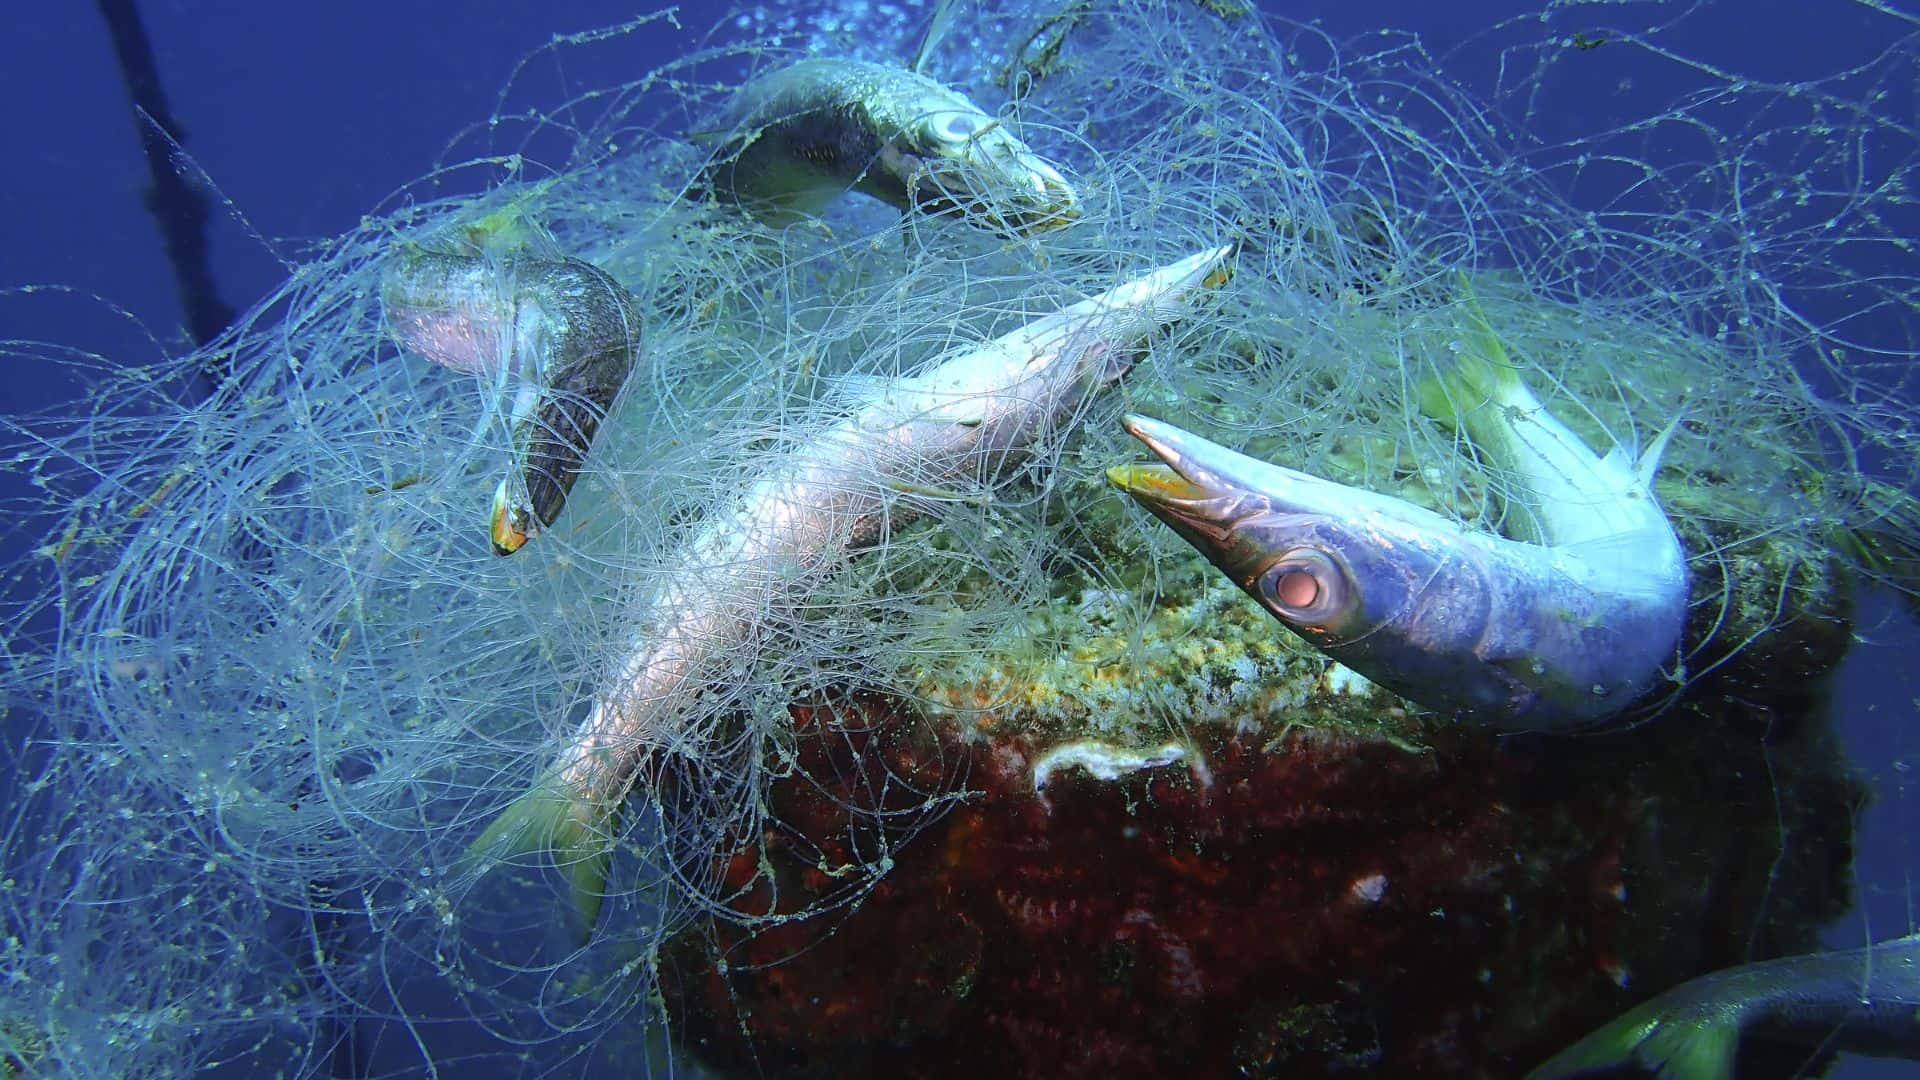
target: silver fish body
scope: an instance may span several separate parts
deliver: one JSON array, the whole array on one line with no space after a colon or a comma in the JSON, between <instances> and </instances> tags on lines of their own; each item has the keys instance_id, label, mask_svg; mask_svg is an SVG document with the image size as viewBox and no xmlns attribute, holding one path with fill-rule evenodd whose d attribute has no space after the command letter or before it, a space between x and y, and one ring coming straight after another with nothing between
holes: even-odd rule
<instances>
[{"instance_id":1,"label":"silver fish body","mask_svg":"<svg viewBox=\"0 0 1920 1080\"><path fill-rule=\"evenodd\" d=\"M1730 1080L1741 1039L1756 1038L1802 1051L1826 1050L1920 1060L1920 935L1911 935L1858 949L1810 954L1742 965L1696 978L1657 996L1608 1023L1529 1073L1528 1080L1555 1080L1635 1066L1665 1080Z\"/></svg>"},{"instance_id":2,"label":"silver fish body","mask_svg":"<svg viewBox=\"0 0 1920 1080\"><path fill-rule=\"evenodd\" d=\"M729 135L703 176L702 186L774 226L815 214L833 198L850 189L871 195L901 210L925 214L956 212L971 223L1007 235L1025 235L1065 226L1080 216L1078 195L1060 171L966 97L927 76L901 68L855 60L820 58L806 60L756 79L741 90L727 117Z\"/></svg>"},{"instance_id":3,"label":"silver fish body","mask_svg":"<svg viewBox=\"0 0 1920 1080\"><path fill-rule=\"evenodd\" d=\"M439 365L492 378L508 420L511 463L495 492L490 515L490 538L496 554L510 554L557 520L583 466L598 429L633 370L640 347L640 320L631 294L602 269L580 259L492 258L416 250L400 256L383 281L383 307L394 336L405 347Z\"/></svg>"},{"instance_id":4,"label":"silver fish body","mask_svg":"<svg viewBox=\"0 0 1920 1080\"><path fill-rule=\"evenodd\" d=\"M882 539L889 529L929 511L943 490L991 483L1031 460L1038 442L1070 421L1093 392L1123 375L1145 335L1191 310L1194 294L1224 274L1225 247L1174 263L871 392L848 413L769 465L727 509L705 518L635 615L636 636L541 786L505 812L470 849L496 858L545 849L573 878L576 905L588 926L594 921L612 819L645 755L668 748L698 754L705 736L696 704L716 667L780 624L853 551Z\"/></svg>"}]
</instances>

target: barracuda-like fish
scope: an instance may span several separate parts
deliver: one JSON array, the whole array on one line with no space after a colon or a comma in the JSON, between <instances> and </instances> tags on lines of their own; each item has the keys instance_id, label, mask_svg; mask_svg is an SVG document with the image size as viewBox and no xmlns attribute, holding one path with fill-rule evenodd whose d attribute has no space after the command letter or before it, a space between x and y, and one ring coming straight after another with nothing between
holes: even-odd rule
<instances>
[{"instance_id":1,"label":"barracuda-like fish","mask_svg":"<svg viewBox=\"0 0 1920 1080\"><path fill-rule=\"evenodd\" d=\"M847 415L785 455L749 485L731 507L704 519L636 616L641 630L541 785L506 810L469 849L469 862L547 851L570 881L578 911L589 929L597 916L615 816L645 756L668 747L699 752L695 702L721 661L755 644L765 628L777 625L853 552L930 509L930 494L993 481L1030 460L1036 442L1061 429L1096 390L1124 374L1146 334L1188 313L1195 293L1225 277L1225 246L1176 262L869 392Z\"/></svg>"},{"instance_id":2,"label":"barracuda-like fish","mask_svg":"<svg viewBox=\"0 0 1920 1080\"><path fill-rule=\"evenodd\" d=\"M1108 478L1188 540L1282 623L1334 659L1412 701L1509 730L1563 730L1596 722L1629 706L1673 659L1684 621L1687 594L1684 556L1676 534L1650 491L1653 469L1671 427L1635 467L1620 451L1596 456L1531 394L1469 293L1467 340L1441 391L1423 396L1423 407L1463 429L1481 453L1503 470L1515 530L1528 535L1511 539L1476 531L1405 501L1258 461L1163 422L1131 416L1124 423L1165 464L1112 468Z\"/></svg>"},{"instance_id":3,"label":"barracuda-like fish","mask_svg":"<svg viewBox=\"0 0 1920 1080\"><path fill-rule=\"evenodd\" d=\"M868 194L904 211L938 214L957 210L972 223L1005 235L1025 235L1062 227L1080 217L1078 195L1063 175L998 121L956 91L918 72L862 60L808 59L755 80L741 90L728 115L728 139L706 171L701 186L773 225L783 225L815 213L849 188Z\"/></svg>"},{"instance_id":4,"label":"barracuda-like fish","mask_svg":"<svg viewBox=\"0 0 1920 1080\"><path fill-rule=\"evenodd\" d=\"M1873 1056L1920 1059L1920 935L1912 935L1853 950L1817 953L1738 966L1693 979L1651 999L1605 1025L1529 1073L1528 1080L1555 1080L1586 1075L1610 1075L1633 1066L1663 1080L1731 1080L1740 1042L1747 1037L1803 1054L1829 1050Z\"/></svg>"},{"instance_id":5,"label":"barracuda-like fish","mask_svg":"<svg viewBox=\"0 0 1920 1080\"><path fill-rule=\"evenodd\" d=\"M632 295L602 269L579 259L492 258L415 250L398 258L383 280L383 309L394 336L405 348L441 366L492 378L507 407L512 462L495 490L490 515L490 538L496 554L509 555L558 518L600 424L632 371L639 348L640 323Z\"/></svg>"}]
</instances>

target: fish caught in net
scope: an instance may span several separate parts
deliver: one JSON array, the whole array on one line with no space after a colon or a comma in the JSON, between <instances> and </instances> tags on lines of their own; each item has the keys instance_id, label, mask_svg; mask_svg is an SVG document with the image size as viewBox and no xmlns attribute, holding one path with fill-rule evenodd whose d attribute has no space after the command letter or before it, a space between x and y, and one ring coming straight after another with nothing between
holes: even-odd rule
<instances>
[{"instance_id":1,"label":"fish caught in net","mask_svg":"<svg viewBox=\"0 0 1920 1080\"><path fill-rule=\"evenodd\" d=\"M1719 966L1797 951L1849 903L1844 830L1860 795L1818 724L1817 686L1846 653L1856 588L1916 595L1916 211L1915 27L1874 5L1829 4L1887 25L1884 48L1832 73L1775 81L1678 44L1715 5L1562 6L1487 28L1467 64L1394 32L1346 40L1247 5L1164 0L942 4L924 51L919 7L775 3L685 31L685 55L632 81L510 110L473 153L301 261L282 286L199 353L142 359L9 339L7 360L69 367L86 392L64 408L4 418L6 460L35 491L11 516L3 680L11 753L0 865L0 1074L325 1074L352 1043L358 1075L642 1073L683 1067L909 1074L929 1060L1078 1075L1198 1066L1264 1074L1507 1075L1539 1062L1624 1004ZM1415 680L1368 679L1291 638L1201 555L1106 482L1142 460L1121 416L1150 415L1245 456L1403 502L1462 530L1525 540L1565 509L1468 424L1435 414L1430 393L1474 349L1499 358L1589 456L1639 461L1687 563L1670 633L1609 707L1511 743ZM1575 132L1547 121L1603 52L1681 79L1683 97ZM1445 993L1371 943L1392 941L1448 970ZM1735 840L1707 795L1766 808ZM1703 855L1698 876L1622 872L1680 852ZM1685 948L1662 941L1734 910L1747 920ZM615 50L646 20L549 48ZM228 374L202 399L184 389L213 355Z\"/></svg>"}]
</instances>

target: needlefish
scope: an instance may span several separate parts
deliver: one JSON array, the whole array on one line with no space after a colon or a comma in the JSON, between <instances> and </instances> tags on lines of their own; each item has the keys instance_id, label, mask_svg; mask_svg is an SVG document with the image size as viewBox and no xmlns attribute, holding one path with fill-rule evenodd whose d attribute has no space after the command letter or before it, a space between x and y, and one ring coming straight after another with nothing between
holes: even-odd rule
<instances>
[{"instance_id":1,"label":"needlefish","mask_svg":"<svg viewBox=\"0 0 1920 1080\"><path fill-rule=\"evenodd\" d=\"M1181 535L1284 625L1329 657L1417 704L1507 730L1564 730L1591 724L1620 712L1648 690L1675 656L1686 614L1687 580L1682 545L1650 490L1656 463L1674 428L1668 427L1635 465L1620 448L1597 456L1532 394L1463 279L1464 334L1452 365L1421 393L1422 409L1463 432L1481 455L1502 472L1512 538L1481 532L1403 500L1256 460L1170 424L1135 415L1122 422L1162 463L1113 467L1108 479Z\"/></svg>"},{"instance_id":2,"label":"needlefish","mask_svg":"<svg viewBox=\"0 0 1920 1080\"><path fill-rule=\"evenodd\" d=\"M1920 1060L1920 933L1852 950L1825 952L1740 965L1693 979L1655 997L1606 1024L1529 1073L1528 1080L1551 1080L1590 1075L1612 1075L1631 1066L1664 1080L1731 1080L1742 1040L1770 1049L1812 1055L1831 1051Z\"/></svg>"},{"instance_id":3,"label":"needlefish","mask_svg":"<svg viewBox=\"0 0 1920 1080\"><path fill-rule=\"evenodd\" d=\"M997 119L958 92L921 73L885 64L835 58L807 59L754 80L739 92L725 116L725 140L695 185L777 227L817 213L831 200L851 188L904 211L932 215L956 212L971 224L1008 236L1028 235L1062 227L1080 217L1078 193L1062 174Z\"/></svg>"},{"instance_id":4,"label":"needlefish","mask_svg":"<svg viewBox=\"0 0 1920 1080\"><path fill-rule=\"evenodd\" d=\"M598 429L631 373L639 350L640 322L634 297L603 269L576 258L493 257L410 249L397 256L382 278L382 304L390 331L404 348L436 364L490 380L493 400L506 402L504 410L488 409L488 418L504 413L510 441L509 465L495 489L489 513L489 536L495 554L509 555L558 519Z\"/></svg>"},{"instance_id":5,"label":"needlefish","mask_svg":"<svg viewBox=\"0 0 1920 1080\"><path fill-rule=\"evenodd\" d=\"M917 374L867 387L847 411L750 478L731 505L703 518L633 615L636 631L591 706L534 790L507 808L468 849L467 864L477 869L530 853L547 853L568 880L577 912L589 931L598 915L616 815L648 754L701 742L697 698L726 663L783 623L851 554L884 539L889 530L936 509L944 492L992 482L1034 462L1038 444L1066 429L1091 395L1130 369L1149 333L1188 314L1198 293L1225 280L1229 247L1219 247L1165 266L980 345L938 358Z\"/></svg>"}]
</instances>

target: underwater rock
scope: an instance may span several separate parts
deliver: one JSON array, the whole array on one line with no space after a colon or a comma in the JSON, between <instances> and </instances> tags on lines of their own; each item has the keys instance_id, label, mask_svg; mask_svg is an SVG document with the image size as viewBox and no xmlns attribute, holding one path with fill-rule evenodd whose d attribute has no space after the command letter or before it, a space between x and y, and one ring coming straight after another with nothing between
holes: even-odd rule
<instances>
[{"instance_id":1,"label":"underwater rock","mask_svg":"<svg viewBox=\"0 0 1920 1080\"><path fill-rule=\"evenodd\" d=\"M1054 656L1010 648L955 669L923 671L924 712L872 696L795 706L797 776L773 786L770 815L785 823L729 854L724 875L749 930L721 919L685 941L661 974L689 1048L712 1064L784 1075L1384 1075L1513 1076L1634 1000L1729 962L1811 948L1816 927L1849 904L1850 817L1860 798L1812 696L1785 691L1768 701L1699 687L1653 721L1607 735L1506 738L1413 710L1397 697L1306 651L1202 564L1160 565L1162 593L1131 649L1122 633L1129 596L1062 589L1035 618L1079 645ZM780 922L836 887L835 870L890 844L878 823L957 776L968 797L897 852L891 872L849 913ZM1817 640L1830 626L1811 614L1773 624L1784 641L1755 653L1838 656ZM1160 687L1171 728L1143 722L1145 686ZM1836 594L1840 580L1828 575L1806 599ZM1761 735L1751 725L1762 711L1784 722Z\"/></svg>"}]
</instances>

